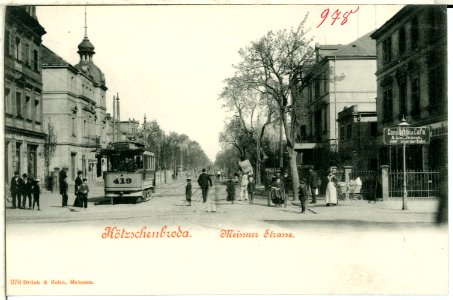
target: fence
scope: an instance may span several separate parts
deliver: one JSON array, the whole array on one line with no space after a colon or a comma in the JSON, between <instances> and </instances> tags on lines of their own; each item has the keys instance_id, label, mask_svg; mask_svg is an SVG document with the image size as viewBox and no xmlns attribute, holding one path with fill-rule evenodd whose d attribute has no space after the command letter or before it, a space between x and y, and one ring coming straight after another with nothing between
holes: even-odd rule
<instances>
[{"instance_id":1,"label":"fence","mask_svg":"<svg viewBox=\"0 0 453 300\"><path fill-rule=\"evenodd\" d=\"M446 175L446 172L438 171L406 171L406 177L407 197L426 197L437 196L439 191L440 184ZM388 173L389 177L389 197L402 197L403 191L403 171L392 171Z\"/></svg>"},{"instance_id":2,"label":"fence","mask_svg":"<svg viewBox=\"0 0 453 300\"><path fill-rule=\"evenodd\" d=\"M350 179L354 180L358 178L359 177L362 182L361 194L363 198L368 200L375 199L377 195L376 196L377 189L378 171L370 170L359 170L353 169L350 175Z\"/></svg>"}]
</instances>

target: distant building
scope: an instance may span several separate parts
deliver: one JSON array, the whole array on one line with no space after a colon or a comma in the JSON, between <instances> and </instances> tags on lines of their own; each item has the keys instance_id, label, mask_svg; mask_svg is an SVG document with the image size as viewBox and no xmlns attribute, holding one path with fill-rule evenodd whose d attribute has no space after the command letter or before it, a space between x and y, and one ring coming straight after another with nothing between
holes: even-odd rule
<instances>
[{"instance_id":1,"label":"distant building","mask_svg":"<svg viewBox=\"0 0 453 300\"><path fill-rule=\"evenodd\" d=\"M377 130L377 115L376 111L359 111L357 104L350 107L345 107L342 111L338 113L338 123L340 135L339 138L339 152L351 157L347 163L349 164L357 169L368 170L377 170L378 166L378 152L376 148L377 142L376 138L378 133Z\"/></svg>"},{"instance_id":2,"label":"distant building","mask_svg":"<svg viewBox=\"0 0 453 300\"><path fill-rule=\"evenodd\" d=\"M119 125L120 129L121 136L126 139L134 139L138 138L138 133L139 121L134 119L130 119L127 121L120 121Z\"/></svg>"},{"instance_id":3,"label":"distant building","mask_svg":"<svg viewBox=\"0 0 453 300\"><path fill-rule=\"evenodd\" d=\"M43 123L42 77L41 68L41 47L42 37L46 32L37 20L35 6L7 6L5 10L4 55L4 83L5 127L5 179L6 183L12 177L15 171L21 174L26 173L44 182L44 155L45 131Z\"/></svg>"},{"instance_id":4,"label":"distant building","mask_svg":"<svg viewBox=\"0 0 453 300\"><path fill-rule=\"evenodd\" d=\"M78 52L80 56L80 62L74 66L70 64L46 47L42 46L43 56L42 62L43 74L43 81L44 121L54 128L57 144L54 156L51 161L51 169L67 167L70 180L74 180L79 169L91 181L102 178L102 171L106 168L105 160L97 155L101 148L106 148L109 141L107 136L108 124L106 113L106 94L107 88L104 75L100 69L93 63L94 47L89 40L85 30L85 36L83 40L78 46Z\"/></svg>"},{"instance_id":5,"label":"distant building","mask_svg":"<svg viewBox=\"0 0 453 300\"><path fill-rule=\"evenodd\" d=\"M402 147L384 146L382 140L383 128L397 126L403 117L414 127L427 126L431 128L432 136L430 145L411 145L407 147L407 169L436 169L446 167L448 150L447 130L448 126L447 109L447 23L446 5L409 5L401 9L398 13L372 34L372 38L376 40L377 50L377 83L378 95L377 100L378 128L380 151L380 164L389 164L391 169L402 169Z\"/></svg>"},{"instance_id":6,"label":"distant building","mask_svg":"<svg viewBox=\"0 0 453 300\"><path fill-rule=\"evenodd\" d=\"M356 105L358 111L375 112L376 108L376 84L375 80L376 60L376 52L375 41L370 38L370 32L350 44L344 45L315 45L317 63L314 68L308 71L308 83L302 91L302 99L305 103L307 108L307 123L302 125L300 129L299 139L295 149L302 154L302 164L313 164L318 167L320 162L325 162L326 152L338 150L339 128L337 122L337 114L346 106Z\"/></svg>"}]
</instances>

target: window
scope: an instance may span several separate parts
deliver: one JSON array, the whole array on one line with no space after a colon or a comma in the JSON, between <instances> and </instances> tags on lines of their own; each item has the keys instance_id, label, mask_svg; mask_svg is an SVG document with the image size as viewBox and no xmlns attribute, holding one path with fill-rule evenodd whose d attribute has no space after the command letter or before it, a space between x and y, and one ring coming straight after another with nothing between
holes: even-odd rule
<instances>
[{"instance_id":1,"label":"window","mask_svg":"<svg viewBox=\"0 0 453 300\"><path fill-rule=\"evenodd\" d=\"M351 139L352 137L352 124L348 124L346 127L346 139Z\"/></svg>"},{"instance_id":2,"label":"window","mask_svg":"<svg viewBox=\"0 0 453 300\"><path fill-rule=\"evenodd\" d=\"M432 68L429 72L429 103L430 107L433 111L440 112L444 112L446 96L444 92L445 78L445 72L443 67L439 66L435 68Z\"/></svg>"},{"instance_id":3,"label":"window","mask_svg":"<svg viewBox=\"0 0 453 300\"><path fill-rule=\"evenodd\" d=\"M38 122L42 122L41 114L40 95L35 94L35 105L34 109L36 116L35 121Z\"/></svg>"},{"instance_id":4,"label":"window","mask_svg":"<svg viewBox=\"0 0 453 300\"><path fill-rule=\"evenodd\" d=\"M346 128L345 126L341 126L340 129L340 140L344 140L345 138L345 132Z\"/></svg>"},{"instance_id":5,"label":"window","mask_svg":"<svg viewBox=\"0 0 453 300\"><path fill-rule=\"evenodd\" d=\"M10 90L9 88L5 88L5 112L7 113L11 113L11 105L10 94Z\"/></svg>"},{"instance_id":6,"label":"window","mask_svg":"<svg viewBox=\"0 0 453 300\"><path fill-rule=\"evenodd\" d=\"M377 130L377 122L371 122L369 123L370 131L370 135L373 136L377 136L378 131Z\"/></svg>"},{"instance_id":7,"label":"window","mask_svg":"<svg viewBox=\"0 0 453 300\"><path fill-rule=\"evenodd\" d=\"M400 115L402 116L406 116L407 114L407 101L406 97L407 93L407 86L406 81L404 81L400 83L399 88L399 97L400 111Z\"/></svg>"},{"instance_id":8,"label":"window","mask_svg":"<svg viewBox=\"0 0 453 300\"><path fill-rule=\"evenodd\" d=\"M30 98L31 100L30 96L26 96L25 99L24 114L24 118L31 119L30 102Z\"/></svg>"},{"instance_id":9,"label":"window","mask_svg":"<svg viewBox=\"0 0 453 300\"><path fill-rule=\"evenodd\" d=\"M75 114L73 114L72 119L72 136L75 137L76 137L76 128L77 124L76 121L77 115Z\"/></svg>"},{"instance_id":10,"label":"window","mask_svg":"<svg viewBox=\"0 0 453 300\"><path fill-rule=\"evenodd\" d=\"M326 107L328 106L324 107L323 112L323 129L324 133L327 133L328 127L328 107Z\"/></svg>"},{"instance_id":11,"label":"window","mask_svg":"<svg viewBox=\"0 0 453 300\"><path fill-rule=\"evenodd\" d=\"M86 137L86 126L87 122L88 121L84 120L83 127L83 137Z\"/></svg>"},{"instance_id":12,"label":"window","mask_svg":"<svg viewBox=\"0 0 453 300\"><path fill-rule=\"evenodd\" d=\"M389 121L393 119L393 101L392 89L390 88L386 90L385 90L383 94L383 121Z\"/></svg>"},{"instance_id":13,"label":"window","mask_svg":"<svg viewBox=\"0 0 453 300\"><path fill-rule=\"evenodd\" d=\"M30 64L30 48L29 44L25 44L23 50L24 48L23 56L25 64L29 66Z\"/></svg>"},{"instance_id":14,"label":"window","mask_svg":"<svg viewBox=\"0 0 453 300\"><path fill-rule=\"evenodd\" d=\"M10 41L11 43L10 38L10 31L6 30L5 33L5 46L4 50L5 54L10 55L11 55L11 48Z\"/></svg>"},{"instance_id":15,"label":"window","mask_svg":"<svg viewBox=\"0 0 453 300\"><path fill-rule=\"evenodd\" d=\"M418 47L419 43L419 32L418 19L417 17L411 20L411 22L410 33L411 31L411 47L412 49L416 49Z\"/></svg>"},{"instance_id":16,"label":"window","mask_svg":"<svg viewBox=\"0 0 453 300\"><path fill-rule=\"evenodd\" d=\"M22 118L22 94L18 92L16 94L16 117L18 118Z\"/></svg>"},{"instance_id":17,"label":"window","mask_svg":"<svg viewBox=\"0 0 453 300\"><path fill-rule=\"evenodd\" d=\"M392 43L391 36L384 40L383 43L383 60L385 64L388 63L390 63L392 59Z\"/></svg>"},{"instance_id":18,"label":"window","mask_svg":"<svg viewBox=\"0 0 453 300\"><path fill-rule=\"evenodd\" d=\"M38 69L39 63L38 51L36 50L35 50L33 52L33 69L36 71L40 70Z\"/></svg>"},{"instance_id":19,"label":"window","mask_svg":"<svg viewBox=\"0 0 453 300\"><path fill-rule=\"evenodd\" d=\"M300 137L301 141L306 140L307 136L307 130L306 125L301 125L300 128Z\"/></svg>"},{"instance_id":20,"label":"window","mask_svg":"<svg viewBox=\"0 0 453 300\"><path fill-rule=\"evenodd\" d=\"M21 42L20 38L16 37L16 45L15 58L20 61L22 61L22 51Z\"/></svg>"},{"instance_id":21,"label":"window","mask_svg":"<svg viewBox=\"0 0 453 300\"><path fill-rule=\"evenodd\" d=\"M420 93L419 78L416 78L412 80L411 85L411 96L412 108L411 115L415 117L419 116L421 107L420 106Z\"/></svg>"},{"instance_id":22,"label":"window","mask_svg":"<svg viewBox=\"0 0 453 300\"><path fill-rule=\"evenodd\" d=\"M16 145L15 162L16 169L14 170L17 171L20 175L21 171L21 147L22 143L17 142Z\"/></svg>"},{"instance_id":23,"label":"window","mask_svg":"<svg viewBox=\"0 0 453 300\"><path fill-rule=\"evenodd\" d=\"M406 51L406 30L404 26L399 30L398 38L399 40L399 52L400 56L404 55Z\"/></svg>"}]
</instances>

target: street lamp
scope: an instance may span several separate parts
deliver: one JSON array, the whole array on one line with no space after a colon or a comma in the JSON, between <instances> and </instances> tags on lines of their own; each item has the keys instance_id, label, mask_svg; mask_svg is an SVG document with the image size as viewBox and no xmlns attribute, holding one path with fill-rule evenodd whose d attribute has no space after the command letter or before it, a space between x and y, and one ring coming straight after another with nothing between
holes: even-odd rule
<instances>
[{"instance_id":1,"label":"street lamp","mask_svg":"<svg viewBox=\"0 0 453 300\"><path fill-rule=\"evenodd\" d=\"M407 183L406 174L406 138L408 134L408 131L409 123L407 123L404 117L404 115L400 123L398 125L398 130L399 136L403 137L402 138L403 144L403 195L402 202L403 200L402 206L402 210L406 210L408 209L407 204L407 186L406 181Z\"/></svg>"}]
</instances>

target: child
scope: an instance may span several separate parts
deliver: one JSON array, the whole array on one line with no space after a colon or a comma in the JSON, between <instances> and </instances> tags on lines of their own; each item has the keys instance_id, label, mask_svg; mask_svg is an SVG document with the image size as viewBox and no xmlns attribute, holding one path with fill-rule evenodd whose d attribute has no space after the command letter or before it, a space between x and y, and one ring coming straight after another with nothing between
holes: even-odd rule
<instances>
[{"instance_id":1,"label":"child","mask_svg":"<svg viewBox=\"0 0 453 300\"><path fill-rule=\"evenodd\" d=\"M253 197L255 190L255 186L254 179L251 175L249 178L249 182L247 186L249 202L249 204L252 204L253 202Z\"/></svg>"},{"instance_id":2,"label":"child","mask_svg":"<svg viewBox=\"0 0 453 300\"><path fill-rule=\"evenodd\" d=\"M87 207L87 202L89 189L87 184L87 180L88 179L84 178L82 184L81 184L78 189L80 199L81 197L81 202L83 203L83 207L84 207L86 211Z\"/></svg>"},{"instance_id":3,"label":"child","mask_svg":"<svg viewBox=\"0 0 453 300\"><path fill-rule=\"evenodd\" d=\"M187 178L187 183L185 192L186 196L186 199L188 203L188 206L191 206L191 204L192 190L191 179L189 178Z\"/></svg>"},{"instance_id":4,"label":"child","mask_svg":"<svg viewBox=\"0 0 453 300\"><path fill-rule=\"evenodd\" d=\"M235 198L235 186L231 178L230 177L227 183L227 190L226 188L227 194L227 201L231 201L233 205Z\"/></svg>"},{"instance_id":5,"label":"child","mask_svg":"<svg viewBox=\"0 0 453 300\"><path fill-rule=\"evenodd\" d=\"M300 182L298 194L299 194L299 199L301 203L301 213L305 213L307 200L308 200L308 188L306 184L305 179L301 179L301 182Z\"/></svg>"},{"instance_id":6,"label":"child","mask_svg":"<svg viewBox=\"0 0 453 300\"><path fill-rule=\"evenodd\" d=\"M32 209L34 210L35 204L36 202L38 211L40 210L39 203L40 192L39 181L38 179L35 179L32 186L33 200L33 207Z\"/></svg>"}]
</instances>

